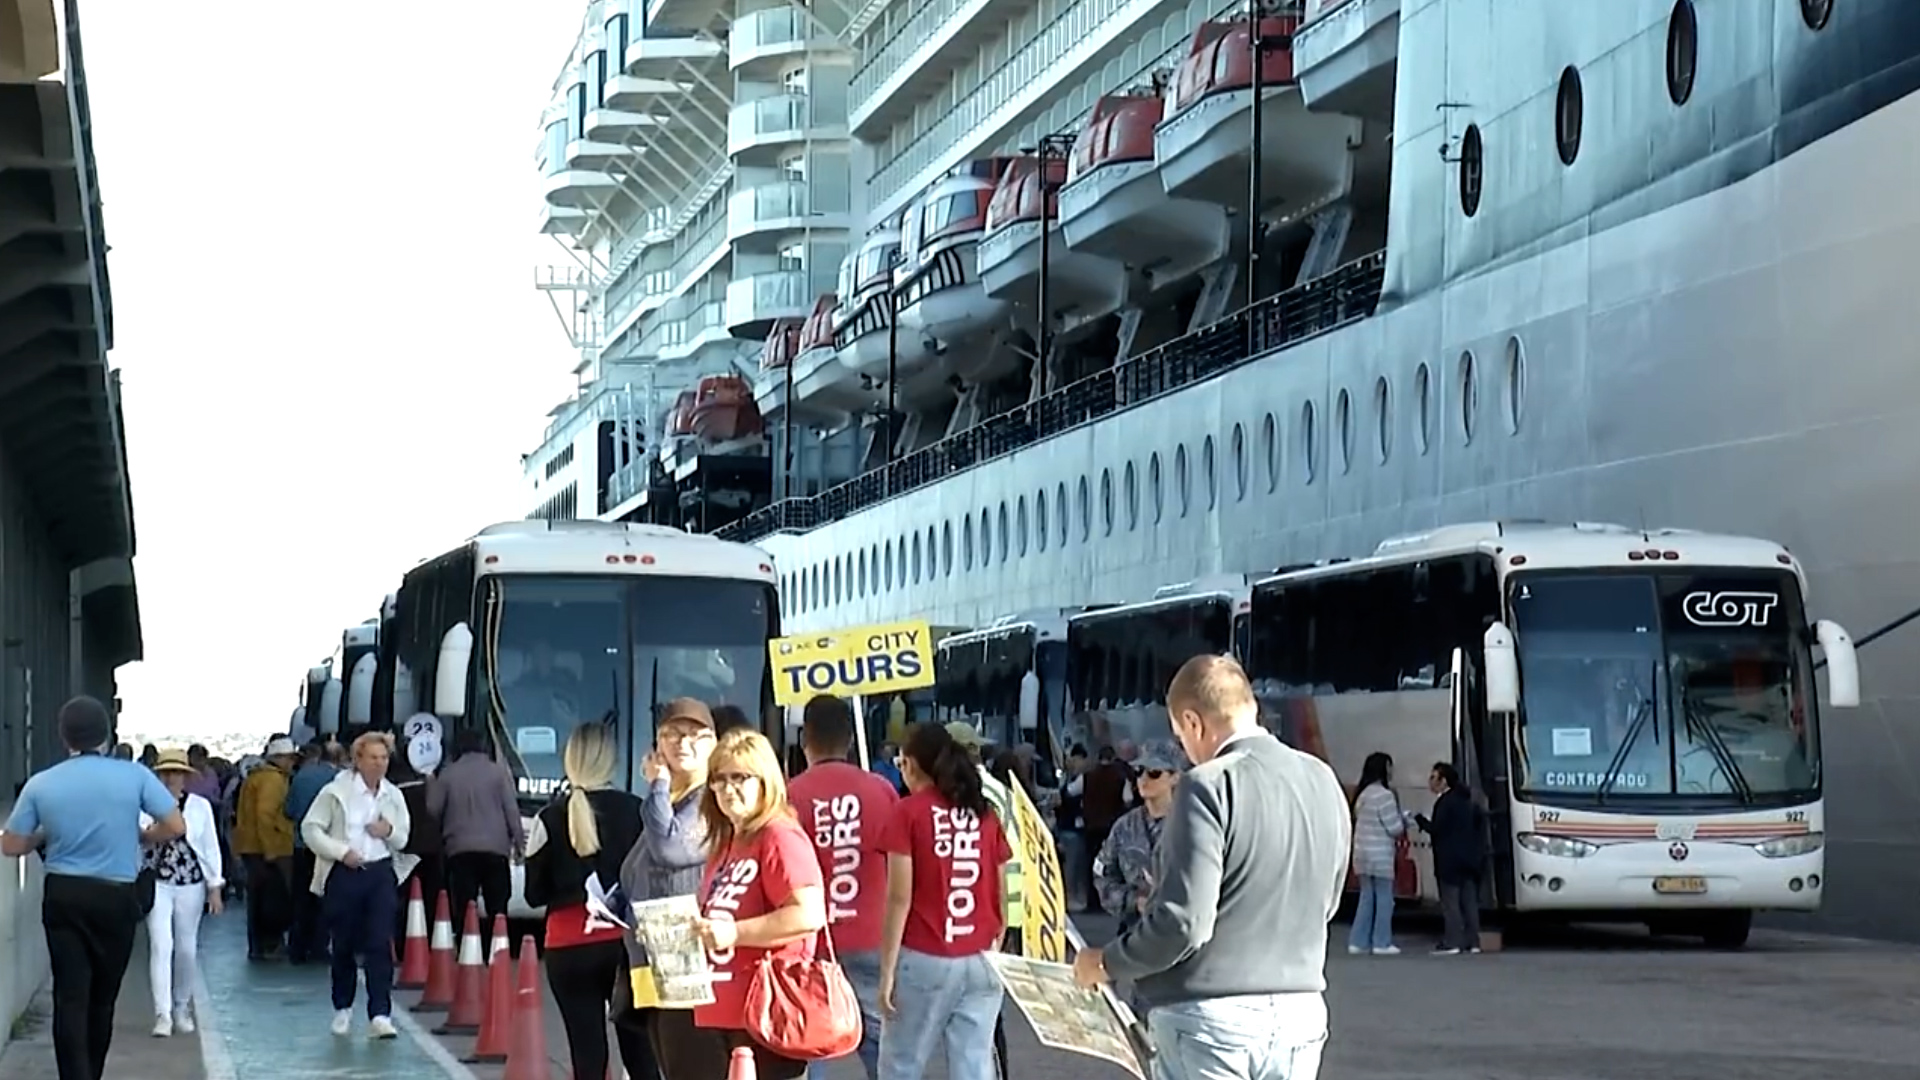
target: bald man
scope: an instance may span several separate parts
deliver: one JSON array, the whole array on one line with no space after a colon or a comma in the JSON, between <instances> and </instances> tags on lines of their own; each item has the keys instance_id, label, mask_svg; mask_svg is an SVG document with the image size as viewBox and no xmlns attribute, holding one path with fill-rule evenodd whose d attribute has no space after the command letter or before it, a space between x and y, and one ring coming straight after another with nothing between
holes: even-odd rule
<instances>
[{"instance_id":1,"label":"bald man","mask_svg":"<svg viewBox=\"0 0 1920 1080\"><path fill-rule=\"evenodd\" d=\"M1232 1076L1246 1080L1316 1080L1327 1032L1325 961L1329 925L1343 892L1352 831L1346 801L1337 777L1325 762L1286 746L1260 725L1258 706L1245 671L1231 658L1201 655L1185 663L1170 683L1167 700L1172 731L1195 766L1181 779L1161 837L1161 874L1143 917L1103 949L1085 949L1075 958L1075 975L1084 986L1112 979L1130 980L1146 1005L1158 1080Z\"/></svg>"}]
</instances>

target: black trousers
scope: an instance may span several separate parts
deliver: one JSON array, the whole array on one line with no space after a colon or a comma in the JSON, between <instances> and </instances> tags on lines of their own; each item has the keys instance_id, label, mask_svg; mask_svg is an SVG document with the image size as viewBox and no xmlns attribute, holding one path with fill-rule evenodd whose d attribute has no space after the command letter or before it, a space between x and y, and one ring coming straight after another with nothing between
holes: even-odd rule
<instances>
[{"instance_id":1,"label":"black trousers","mask_svg":"<svg viewBox=\"0 0 1920 1080\"><path fill-rule=\"evenodd\" d=\"M1442 880L1438 883L1443 920L1441 947L1467 950L1480 948L1480 911L1479 882L1477 878L1464 878L1451 881Z\"/></svg>"},{"instance_id":2,"label":"black trousers","mask_svg":"<svg viewBox=\"0 0 1920 1080\"><path fill-rule=\"evenodd\" d=\"M808 1064L775 1053L752 1041L745 1032L697 1027L691 1009L645 1009L631 1012L627 1015L640 1017L648 1028L663 1080L716 1080L728 1074L733 1048L748 1045L754 1052L757 1080L798 1080L806 1074Z\"/></svg>"},{"instance_id":3,"label":"black trousers","mask_svg":"<svg viewBox=\"0 0 1920 1080\"><path fill-rule=\"evenodd\" d=\"M291 897L292 921L288 933L287 953L289 961L295 964L325 961L328 955L327 934L321 919L321 897L314 895L311 889L316 863L315 854L304 848L296 848L292 857L292 892Z\"/></svg>"},{"instance_id":4,"label":"black trousers","mask_svg":"<svg viewBox=\"0 0 1920 1080\"><path fill-rule=\"evenodd\" d=\"M462 852L445 856L444 874L456 933L460 933L464 922L464 910L478 899L482 901L484 914L480 921L484 957L492 954L493 916L506 914L511 888L511 879L508 855L471 852Z\"/></svg>"},{"instance_id":5,"label":"black trousers","mask_svg":"<svg viewBox=\"0 0 1920 1080\"><path fill-rule=\"evenodd\" d=\"M597 1078L607 1075L609 1060L607 1014L615 994L616 981L629 978L628 957L623 940L548 949L544 958L547 979L567 1037L574 1077ZM614 1024L624 1070L632 1080L646 1080L660 1076L647 1034L634 1024ZM710 1076L725 1076L724 1062L719 1072Z\"/></svg>"},{"instance_id":6,"label":"black trousers","mask_svg":"<svg viewBox=\"0 0 1920 1080\"><path fill-rule=\"evenodd\" d=\"M102 1080L111 1043L117 999L134 948L136 928L143 919L131 884L49 873L44 884L43 923L51 959L54 1053L59 1080Z\"/></svg>"}]
</instances>

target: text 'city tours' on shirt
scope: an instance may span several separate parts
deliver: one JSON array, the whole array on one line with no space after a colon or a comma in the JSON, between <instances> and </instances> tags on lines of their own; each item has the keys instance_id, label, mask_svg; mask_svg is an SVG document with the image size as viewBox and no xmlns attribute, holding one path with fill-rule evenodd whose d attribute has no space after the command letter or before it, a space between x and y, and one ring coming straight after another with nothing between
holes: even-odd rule
<instances>
[{"instance_id":1,"label":"text 'city tours' on shirt","mask_svg":"<svg viewBox=\"0 0 1920 1080\"><path fill-rule=\"evenodd\" d=\"M882 852L907 856L912 860L912 894L901 946L925 954L945 957L972 956L993 947L1002 937L1001 869L1014 855L994 814L981 815L951 805L936 791L928 788L900 801L881 839Z\"/></svg>"},{"instance_id":2,"label":"text 'city tours' on shirt","mask_svg":"<svg viewBox=\"0 0 1920 1080\"><path fill-rule=\"evenodd\" d=\"M773 820L750 837L737 840L723 855L709 860L701 892L703 914L710 920L745 921L784 908L799 888L822 887L822 875L810 839L794 819L783 817ZM740 946L725 950L709 950L709 960L714 970L713 1003L695 1007L696 1026L732 1030L744 1030L744 997L761 958L771 953L783 959L802 960L813 957L817 935L810 935L774 949Z\"/></svg>"},{"instance_id":3,"label":"text 'city tours' on shirt","mask_svg":"<svg viewBox=\"0 0 1920 1080\"><path fill-rule=\"evenodd\" d=\"M880 948L886 889L886 858L879 848L880 838L900 797L886 779L845 762L825 762L809 767L789 784L789 798L803 829L810 835L825 884L825 900L834 946L842 952L874 951Z\"/></svg>"}]
</instances>

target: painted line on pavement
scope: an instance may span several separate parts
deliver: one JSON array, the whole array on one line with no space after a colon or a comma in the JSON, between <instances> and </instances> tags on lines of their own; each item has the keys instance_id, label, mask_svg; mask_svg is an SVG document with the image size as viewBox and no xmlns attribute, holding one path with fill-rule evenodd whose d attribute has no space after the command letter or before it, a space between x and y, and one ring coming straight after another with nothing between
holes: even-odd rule
<instances>
[{"instance_id":1,"label":"painted line on pavement","mask_svg":"<svg viewBox=\"0 0 1920 1080\"><path fill-rule=\"evenodd\" d=\"M396 1002L393 1008L393 1019L398 1027L437 1065L450 1080L479 1080L478 1074L454 1055L429 1031L415 1019L407 1009Z\"/></svg>"},{"instance_id":2,"label":"painted line on pavement","mask_svg":"<svg viewBox=\"0 0 1920 1080\"><path fill-rule=\"evenodd\" d=\"M216 1018L216 1013L208 986L197 964L191 993L203 1067L207 1080L238 1080L237 1072L226 1039Z\"/></svg>"}]
</instances>

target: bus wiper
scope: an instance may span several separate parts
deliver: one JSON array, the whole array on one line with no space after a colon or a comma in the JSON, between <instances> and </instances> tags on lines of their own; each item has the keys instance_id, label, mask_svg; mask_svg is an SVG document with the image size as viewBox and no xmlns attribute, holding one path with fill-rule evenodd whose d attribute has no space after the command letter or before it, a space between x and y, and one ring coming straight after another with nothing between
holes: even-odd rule
<instances>
[{"instance_id":1,"label":"bus wiper","mask_svg":"<svg viewBox=\"0 0 1920 1080\"><path fill-rule=\"evenodd\" d=\"M1644 695L1638 704L1625 736L1621 741L1614 754L1595 794L1597 804L1604 805L1608 794L1618 780L1625 763L1627 756L1643 729L1647 727L1655 712L1654 699ZM1654 663L1654 681L1651 685L1657 688L1658 663Z\"/></svg>"},{"instance_id":2,"label":"bus wiper","mask_svg":"<svg viewBox=\"0 0 1920 1080\"><path fill-rule=\"evenodd\" d=\"M1750 784L1746 780L1717 726L1700 715L1697 703L1682 693L1682 714L1689 737L1705 744L1743 804L1752 804L1754 800Z\"/></svg>"}]
</instances>

